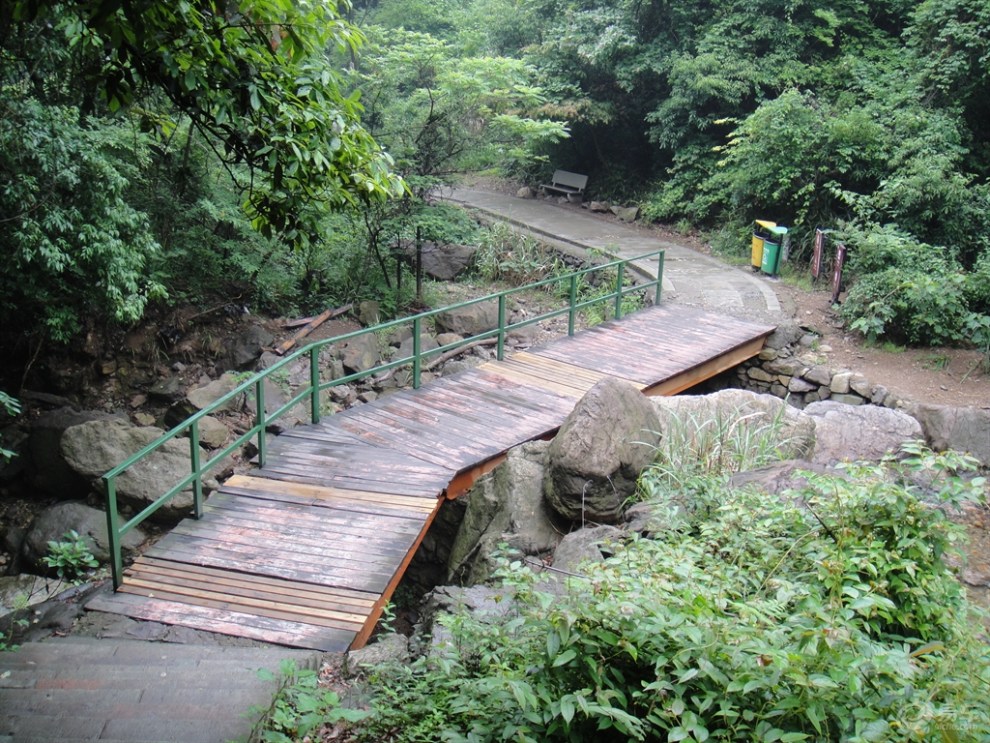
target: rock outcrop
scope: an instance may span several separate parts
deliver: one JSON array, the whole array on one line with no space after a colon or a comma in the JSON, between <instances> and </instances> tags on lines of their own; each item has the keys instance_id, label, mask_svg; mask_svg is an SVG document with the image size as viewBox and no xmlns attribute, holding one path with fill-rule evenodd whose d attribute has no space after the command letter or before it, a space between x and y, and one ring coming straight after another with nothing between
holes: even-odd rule
<instances>
[{"instance_id":1,"label":"rock outcrop","mask_svg":"<svg viewBox=\"0 0 990 743\"><path fill-rule=\"evenodd\" d=\"M620 520L623 508L635 490L639 473L651 462L660 439L660 419L649 400L630 384L613 378L605 378L594 386L580 401L564 422L549 448L549 458L544 490L547 501L555 512L568 521L582 523L614 523Z\"/></svg>"},{"instance_id":2,"label":"rock outcrop","mask_svg":"<svg viewBox=\"0 0 990 743\"><path fill-rule=\"evenodd\" d=\"M125 421L113 420L109 421L92 421L68 428L61 439L62 457L72 470L99 489L102 475L163 435L164 431L160 428L135 426ZM117 494L120 504L139 510L153 502L170 487L189 474L189 441L172 439L117 477ZM177 494L150 518L161 522L175 522L188 514L193 504L192 488L187 488ZM207 487L215 486L215 481L211 478Z\"/></svg>"}]
</instances>

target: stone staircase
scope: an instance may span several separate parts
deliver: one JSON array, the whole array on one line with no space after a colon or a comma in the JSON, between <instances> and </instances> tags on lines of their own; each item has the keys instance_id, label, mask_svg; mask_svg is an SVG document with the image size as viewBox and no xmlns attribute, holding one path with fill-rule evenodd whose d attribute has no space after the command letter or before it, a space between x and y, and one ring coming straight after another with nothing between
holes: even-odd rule
<instances>
[{"instance_id":1,"label":"stone staircase","mask_svg":"<svg viewBox=\"0 0 990 743\"><path fill-rule=\"evenodd\" d=\"M283 660L292 660L297 668L317 668L320 653L264 647L228 647L82 638L60 638L24 644L18 651L0 653L0 743L41 743L91 741L194 743L218 743L248 740L260 713L250 713L251 707L268 708L278 682L260 678L258 669L266 669L277 677Z\"/></svg>"}]
</instances>

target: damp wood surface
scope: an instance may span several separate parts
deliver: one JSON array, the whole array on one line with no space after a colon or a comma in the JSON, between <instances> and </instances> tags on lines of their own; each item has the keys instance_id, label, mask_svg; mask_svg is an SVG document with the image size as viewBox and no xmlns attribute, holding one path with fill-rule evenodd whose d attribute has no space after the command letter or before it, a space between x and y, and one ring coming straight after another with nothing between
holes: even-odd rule
<instances>
[{"instance_id":1,"label":"damp wood surface","mask_svg":"<svg viewBox=\"0 0 990 743\"><path fill-rule=\"evenodd\" d=\"M558 340L433 381L419 389L403 390L283 433L269 444L265 465L230 478L208 498L202 519L187 518L128 567L118 592L97 597L88 608L291 646L339 652L365 643L445 498L464 494L475 480L500 462L507 451L521 443L553 435L581 397L605 376L623 379L647 394L676 394L758 354L773 327L679 306L658 305Z\"/></svg>"}]
</instances>

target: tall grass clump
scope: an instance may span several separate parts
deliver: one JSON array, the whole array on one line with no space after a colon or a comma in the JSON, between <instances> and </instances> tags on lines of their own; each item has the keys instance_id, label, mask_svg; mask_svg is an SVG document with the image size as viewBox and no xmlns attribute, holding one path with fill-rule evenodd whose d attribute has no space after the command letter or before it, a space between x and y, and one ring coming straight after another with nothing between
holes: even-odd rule
<instances>
[{"instance_id":1,"label":"tall grass clump","mask_svg":"<svg viewBox=\"0 0 990 743\"><path fill-rule=\"evenodd\" d=\"M528 236L520 234L504 223L499 222L493 224L482 236L479 249L475 256L475 270L484 278L491 281L503 281L516 286L538 281L566 272L566 266L558 253L546 245Z\"/></svg>"},{"instance_id":2,"label":"tall grass clump","mask_svg":"<svg viewBox=\"0 0 990 743\"><path fill-rule=\"evenodd\" d=\"M666 501L671 495L702 494L735 473L760 467L772 462L792 457L802 451L802 441L787 422L787 405L781 404L776 411L735 409L727 411L706 406L698 411L669 411L653 463L641 476L639 486L639 499L653 502Z\"/></svg>"}]
</instances>

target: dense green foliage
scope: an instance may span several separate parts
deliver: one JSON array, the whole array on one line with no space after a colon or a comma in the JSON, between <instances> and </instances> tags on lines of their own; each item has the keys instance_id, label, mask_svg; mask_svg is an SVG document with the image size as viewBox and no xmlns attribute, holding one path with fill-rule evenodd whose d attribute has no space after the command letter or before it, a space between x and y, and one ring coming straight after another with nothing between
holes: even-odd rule
<instances>
[{"instance_id":1,"label":"dense green foliage","mask_svg":"<svg viewBox=\"0 0 990 743\"><path fill-rule=\"evenodd\" d=\"M443 620L449 641L411 664L380 669L371 677L371 715L350 730L355 740L436 741L558 740L823 741L981 740L990 734L990 716L984 701L990 678L990 655L961 586L946 563L960 533L941 509L979 495L985 482L956 477L974 466L972 460L955 454L938 455L912 444L904 461L849 468L846 474L811 477L807 488L777 498L727 487L719 465L693 493L697 508L684 509L680 487L670 490L665 472L651 490L657 509L679 502L666 513L670 529L608 546L611 557L585 566L563 595L549 594L522 563L506 561L500 575L513 610L496 620L459 613Z\"/></svg>"},{"instance_id":2,"label":"dense green foliage","mask_svg":"<svg viewBox=\"0 0 990 743\"><path fill-rule=\"evenodd\" d=\"M228 7L212 3L52 2L17 0L0 13L0 245L10 268L0 276L0 322L5 338L28 365L45 341L69 342L111 325L136 323L151 306L227 299L276 312L310 311L359 299L377 299L391 312L411 299L398 285L409 267L400 246L414 239L440 241L473 235L463 218L426 203L432 188L456 169L523 162L566 133L561 125L535 113L543 102L533 68L516 59L470 55L466 47L387 25L370 26L365 57L357 54L364 41L348 4L255 0ZM395 153L386 155L372 135Z\"/></svg>"},{"instance_id":3,"label":"dense green foliage","mask_svg":"<svg viewBox=\"0 0 990 743\"><path fill-rule=\"evenodd\" d=\"M729 224L727 249L739 253L747 250L746 228L757 217L792 226L794 258L807 258L815 226L834 228L833 241L846 241L854 260L848 275L863 282L844 311L849 322L870 335L923 344L974 340L970 328L983 326L988 316L986 272L977 269L990 247L990 144L988 124L988 9L970 0L862 3L768 2L684 3L541 0L478 0L472 7L497 21L486 25L462 23L451 33L483 33L489 48L520 56L538 70L549 110L568 122L573 137L551 150L552 163L590 174L594 195L640 200L648 217L661 220L687 220L699 226ZM865 267L857 256L892 231L936 254L938 267L927 283L946 286L949 319L937 319L924 274L893 253L882 267Z\"/></svg>"},{"instance_id":4,"label":"dense green foliage","mask_svg":"<svg viewBox=\"0 0 990 743\"><path fill-rule=\"evenodd\" d=\"M15 398L0 389L0 421L9 416L17 416L21 410L20 402ZM16 453L3 447L2 436L0 436L0 459L4 462L9 461Z\"/></svg>"},{"instance_id":5,"label":"dense green foliage","mask_svg":"<svg viewBox=\"0 0 990 743\"><path fill-rule=\"evenodd\" d=\"M743 253L752 218L769 218L792 227L794 259L807 258L815 226L828 227L851 248L849 298L842 312L850 325L869 336L913 343L967 342L990 348L990 137L987 8L974 0L854 2L677 3L589 0L368 0L351 3L248 0L243 3L16 0L0 10L0 242L10 268L0 278L0 322L29 359L45 339L68 342L101 325L133 322L156 304L222 296L280 311L309 310L362 297L382 298L393 308L410 300L399 284L409 269L403 245L465 231L431 206L438 187L463 170L486 170L541 180L556 166L587 173L595 196L638 201L649 218L721 227L725 249Z\"/></svg>"}]
</instances>

